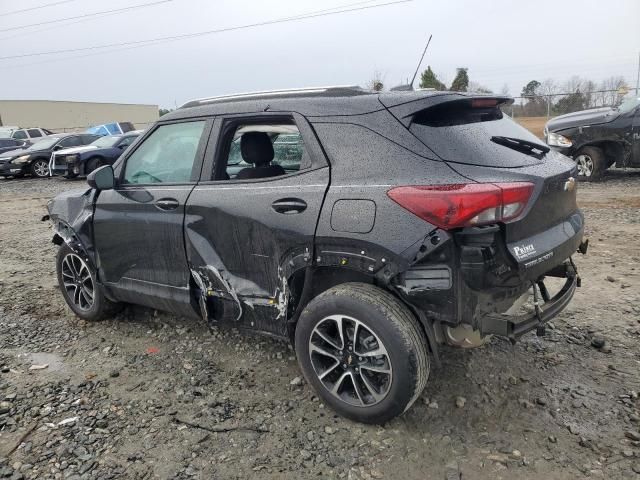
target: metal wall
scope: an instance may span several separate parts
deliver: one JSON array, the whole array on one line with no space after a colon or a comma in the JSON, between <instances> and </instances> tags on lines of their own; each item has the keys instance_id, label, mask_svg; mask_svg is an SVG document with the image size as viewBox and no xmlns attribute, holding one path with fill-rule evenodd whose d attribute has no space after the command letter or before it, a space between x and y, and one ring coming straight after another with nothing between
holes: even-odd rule
<instances>
[{"instance_id":1,"label":"metal wall","mask_svg":"<svg viewBox=\"0 0 640 480\"><path fill-rule=\"evenodd\" d=\"M145 128L159 118L158 105L103 103L63 101L31 100L0 100L0 125L9 126L32 127L41 127L58 132L77 131L84 130L90 126L117 121L130 121L138 128Z\"/></svg>"}]
</instances>

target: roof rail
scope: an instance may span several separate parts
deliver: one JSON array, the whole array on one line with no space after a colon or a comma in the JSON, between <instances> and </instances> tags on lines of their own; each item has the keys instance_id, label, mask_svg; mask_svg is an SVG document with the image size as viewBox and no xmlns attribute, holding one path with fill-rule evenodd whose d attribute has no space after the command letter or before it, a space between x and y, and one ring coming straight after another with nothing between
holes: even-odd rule
<instances>
[{"instance_id":1,"label":"roof rail","mask_svg":"<svg viewBox=\"0 0 640 480\"><path fill-rule=\"evenodd\" d=\"M339 85L337 86L326 86L285 89L239 93L216 96L193 100L183 104L180 108L185 108L218 102L224 102L253 99L267 99L275 97L300 96L329 96L333 95L340 96L358 95L371 93L356 85Z\"/></svg>"}]
</instances>

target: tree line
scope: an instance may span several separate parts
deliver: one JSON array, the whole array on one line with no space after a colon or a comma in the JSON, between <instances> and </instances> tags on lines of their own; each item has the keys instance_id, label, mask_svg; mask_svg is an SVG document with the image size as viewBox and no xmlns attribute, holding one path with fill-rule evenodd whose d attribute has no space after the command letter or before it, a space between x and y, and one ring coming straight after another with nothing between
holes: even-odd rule
<instances>
[{"instance_id":1,"label":"tree line","mask_svg":"<svg viewBox=\"0 0 640 480\"><path fill-rule=\"evenodd\" d=\"M592 108L620 105L629 87L623 76L612 76L599 82L575 75L563 82L559 82L553 79L547 79L542 81L532 80L522 87L520 95L515 97L516 101L511 109L513 114L520 116L532 116L557 115ZM440 80L429 65L420 75L419 88L446 91L474 92L489 94L494 93L491 89L477 82L470 80L468 71L466 67L457 68L455 77L449 86ZM380 72L376 71L372 79L367 85L371 90L380 91L384 90L385 86ZM498 94L502 95L510 95L508 87L506 83Z\"/></svg>"}]
</instances>

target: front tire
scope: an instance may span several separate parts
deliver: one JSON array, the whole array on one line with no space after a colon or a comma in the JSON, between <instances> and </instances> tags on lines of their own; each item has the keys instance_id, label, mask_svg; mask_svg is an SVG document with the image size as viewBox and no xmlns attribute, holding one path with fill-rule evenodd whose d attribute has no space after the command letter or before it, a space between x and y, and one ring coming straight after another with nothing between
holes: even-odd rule
<instances>
[{"instance_id":1,"label":"front tire","mask_svg":"<svg viewBox=\"0 0 640 480\"><path fill-rule=\"evenodd\" d=\"M98 168L106 164L102 158L100 157L93 157L87 161L85 169L85 175L87 175Z\"/></svg>"},{"instance_id":2,"label":"front tire","mask_svg":"<svg viewBox=\"0 0 640 480\"><path fill-rule=\"evenodd\" d=\"M364 283L347 283L327 290L310 302L302 312L295 332L295 346L299 364L305 377L322 399L340 415L359 422L381 424L405 412L420 395L426 384L430 368L425 334L409 309L388 291Z\"/></svg>"},{"instance_id":3,"label":"front tire","mask_svg":"<svg viewBox=\"0 0 640 480\"><path fill-rule=\"evenodd\" d=\"M76 315L88 321L98 321L114 314L121 308L121 304L112 302L105 297L102 285L97 282L95 272L84 257L73 251L68 245L64 244L58 250L56 261L58 283L63 296L67 304Z\"/></svg>"},{"instance_id":4,"label":"front tire","mask_svg":"<svg viewBox=\"0 0 640 480\"><path fill-rule=\"evenodd\" d=\"M599 181L602 177L605 170L609 167L602 149L595 147L584 147L578 151L574 157L574 159L578 167L578 180L583 181Z\"/></svg>"},{"instance_id":5,"label":"front tire","mask_svg":"<svg viewBox=\"0 0 640 480\"><path fill-rule=\"evenodd\" d=\"M31 172L33 176L40 178L45 178L49 176L49 165L47 160L41 159L36 159L31 166Z\"/></svg>"}]
</instances>

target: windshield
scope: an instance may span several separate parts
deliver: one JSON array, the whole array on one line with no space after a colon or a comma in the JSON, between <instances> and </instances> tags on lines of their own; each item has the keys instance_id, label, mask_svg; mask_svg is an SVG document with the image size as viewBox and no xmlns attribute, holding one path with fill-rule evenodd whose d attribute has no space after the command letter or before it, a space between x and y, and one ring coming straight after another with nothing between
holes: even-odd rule
<instances>
[{"instance_id":1,"label":"windshield","mask_svg":"<svg viewBox=\"0 0 640 480\"><path fill-rule=\"evenodd\" d=\"M29 147L27 150L45 150L52 147L60 140L62 140L58 137L53 137L55 138L47 138L40 141Z\"/></svg>"},{"instance_id":2,"label":"windshield","mask_svg":"<svg viewBox=\"0 0 640 480\"><path fill-rule=\"evenodd\" d=\"M622 104L618 108L619 113L625 113L632 110L640 104L640 96L636 95L630 95L623 100Z\"/></svg>"},{"instance_id":3,"label":"windshield","mask_svg":"<svg viewBox=\"0 0 640 480\"><path fill-rule=\"evenodd\" d=\"M107 137L102 137L98 139L91 143L92 146L95 146L101 148L107 148L112 147L120 140L121 136L105 136Z\"/></svg>"}]
</instances>

